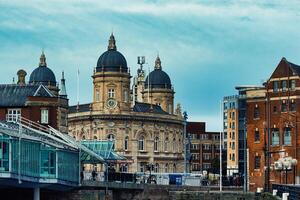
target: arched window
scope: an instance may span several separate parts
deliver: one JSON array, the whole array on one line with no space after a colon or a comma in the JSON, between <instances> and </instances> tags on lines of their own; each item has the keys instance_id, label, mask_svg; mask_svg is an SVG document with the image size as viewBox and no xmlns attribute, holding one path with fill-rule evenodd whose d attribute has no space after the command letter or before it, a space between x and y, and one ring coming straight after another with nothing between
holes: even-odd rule
<instances>
[{"instance_id":1,"label":"arched window","mask_svg":"<svg viewBox=\"0 0 300 200\"><path fill-rule=\"evenodd\" d=\"M128 91L126 90L124 90L124 98L123 96L124 102L128 102Z\"/></svg>"},{"instance_id":2,"label":"arched window","mask_svg":"<svg viewBox=\"0 0 300 200\"><path fill-rule=\"evenodd\" d=\"M82 140L85 140L86 139L84 134L82 137Z\"/></svg>"},{"instance_id":3,"label":"arched window","mask_svg":"<svg viewBox=\"0 0 300 200\"><path fill-rule=\"evenodd\" d=\"M154 150L155 152L158 151L159 139L157 136L154 141Z\"/></svg>"},{"instance_id":4,"label":"arched window","mask_svg":"<svg viewBox=\"0 0 300 200\"><path fill-rule=\"evenodd\" d=\"M169 169L168 170L169 166L167 162L165 165L165 173L168 173Z\"/></svg>"},{"instance_id":5,"label":"arched window","mask_svg":"<svg viewBox=\"0 0 300 200\"><path fill-rule=\"evenodd\" d=\"M138 140L138 149L139 151L143 151L144 149L144 136L140 136Z\"/></svg>"},{"instance_id":6,"label":"arched window","mask_svg":"<svg viewBox=\"0 0 300 200\"><path fill-rule=\"evenodd\" d=\"M173 152L176 152L176 138L174 136L173 141Z\"/></svg>"},{"instance_id":7,"label":"arched window","mask_svg":"<svg viewBox=\"0 0 300 200\"><path fill-rule=\"evenodd\" d=\"M109 141L113 141L112 149L115 149L115 138L113 134L109 134L107 138Z\"/></svg>"},{"instance_id":8,"label":"arched window","mask_svg":"<svg viewBox=\"0 0 300 200\"><path fill-rule=\"evenodd\" d=\"M159 172L159 164L157 162L154 167L154 172L157 173Z\"/></svg>"},{"instance_id":9,"label":"arched window","mask_svg":"<svg viewBox=\"0 0 300 200\"><path fill-rule=\"evenodd\" d=\"M168 137L167 137L164 142L164 151L167 152L168 150L168 144L169 140L168 142Z\"/></svg>"},{"instance_id":10,"label":"arched window","mask_svg":"<svg viewBox=\"0 0 300 200\"><path fill-rule=\"evenodd\" d=\"M124 142L124 149L127 150L128 150L128 140L129 140L128 136L126 136Z\"/></svg>"},{"instance_id":11,"label":"arched window","mask_svg":"<svg viewBox=\"0 0 300 200\"><path fill-rule=\"evenodd\" d=\"M98 139L97 136L94 136L94 140L97 140Z\"/></svg>"},{"instance_id":12,"label":"arched window","mask_svg":"<svg viewBox=\"0 0 300 200\"><path fill-rule=\"evenodd\" d=\"M174 162L173 167L173 173L176 173L176 164Z\"/></svg>"}]
</instances>

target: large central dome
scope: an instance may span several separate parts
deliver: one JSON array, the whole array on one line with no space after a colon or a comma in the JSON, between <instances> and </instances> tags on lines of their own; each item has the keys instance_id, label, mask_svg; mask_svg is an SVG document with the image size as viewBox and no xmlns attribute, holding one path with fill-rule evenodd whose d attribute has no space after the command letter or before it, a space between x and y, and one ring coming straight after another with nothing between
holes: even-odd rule
<instances>
[{"instance_id":1,"label":"large central dome","mask_svg":"<svg viewBox=\"0 0 300 200\"><path fill-rule=\"evenodd\" d=\"M118 52L116 47L114 35L112 33L109 40L108 50L101 55L98 60L96 70L98 72L128 72L127 62L124 56L119 52Z\"/></svg>"}]
</instances>

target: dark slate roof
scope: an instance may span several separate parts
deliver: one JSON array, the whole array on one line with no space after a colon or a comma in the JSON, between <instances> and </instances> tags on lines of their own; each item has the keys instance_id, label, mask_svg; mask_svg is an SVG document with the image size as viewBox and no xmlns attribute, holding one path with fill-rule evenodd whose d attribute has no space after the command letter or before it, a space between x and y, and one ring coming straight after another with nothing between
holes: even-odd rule
<instances>
[{"instance_id":1,"label":"dark slate roof","mask_svg":"<svg viewBox=\"0 0 300 200\"><path fill-rule=\"evenodd\" d=\"M5 85L0 85L0 107L24 107L28 97L32 96L47 97L52 97L53 95L48 89L41 85L18 85L14 84L10 85L7 85L3 84Z\"/></svg>"},{"instance_id":2,"label":"dark slate roof","mask_svg":"<svg viewBox=\"0 0 300 200\"><path fill-rule=\"evenodd\" d=\"M299 77L300 75L300 66L295 64L288 61L287 62L290 66L292 69L292 70L296 72Z\"/></svg>"},{"instance_id":3,"label":"dark slate roof","mask_svg":"<svg viewBox=\"0 0 300 200\"><path fill-rule=\"evenodd\" d=\"M128 71L127 62L125 58L119 51L112 49L110 50L108 50L101 55L98 60L96 70L98 72L103 72L101 71L108 72L106 71L113 72L120 72L120 68L121 68L121 72L126 72Z\"/></svg>"},{"instance_id":4,"label":"dark slate roof","mask_svg":"<svg viewBox=\"0 0 300 200\"><path fill-rule=\"evenodd\" d=\"M30 84L42 84L48 86L46 85L56 86L56 79L54 74L52 70L49 68L45 66L39 66L31 73L29 81Z\"/></svg>"},{"instance_id":5,"label":"dark slate roof","mask_svg":"<svg viewBox=\"0 0 300 200\"><path fill-rule=\"evenodd\" d=\"M162 109L159 105L153 105L152 103L152 105L147 103L135 102L135 104L133 108L133 111L136 112L146 112L150 113L165 114L169 114L163 110Z\"/></svg>"},{"instance_id":6,"label":"dark slate roof","mask_svg":"<svg viewBox=\"0 0 300 200\"><path fill-rule=\"evenodd\" d=\"M164 88L171 89L172 85L171 86L171 81L167 73L160 69L154 69L147 77L145 82L145 86L146 90L148 88L148 84L150 84L150 88Z\"/></svg>"},{"instance_id":7,"label":"dark slate roof","mask_svg":"<svg viewBox=\"0 0 300 200\"><path fill-rule=\"evenodd\" d=\"M78 112L85 112L90 111L90 104L81 104L80 103ZM69 109L69 113L76 113L77 111L77 105L73 105L75 106L70 106Z\"/></svg>"}]
</instances>

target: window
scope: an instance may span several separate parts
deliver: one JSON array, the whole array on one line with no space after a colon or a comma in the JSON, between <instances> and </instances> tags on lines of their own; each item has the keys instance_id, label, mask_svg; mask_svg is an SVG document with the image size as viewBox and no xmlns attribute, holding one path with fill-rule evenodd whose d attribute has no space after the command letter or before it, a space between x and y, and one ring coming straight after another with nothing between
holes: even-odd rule
<instances>
[{"instance_id":1,"label":"window","mask_svg":"<svg viewBox=\"0 0 300 200\"><path fill-rule=\"evenodd\" d=\"M256 103L254 110L254 119L260 118L259 117L259 109L257 104Z\"/></svg>"},{"instance_id":2,"label":"window","mask_svg":"<svg viewBox=\"0 0 300 200\"><path fill-rule=\"evenodd\" d=\"M49 115L49 113L48 109L42 109L41 112L41 123L44 124L48 124L49 123L48 119Z\"/></svg>"},{"instance_id":3,"label":"window","mask_svg":"<svg viewBox=\"0 0 300 200\"><path fill-rule=\"evenodd\" d=\"M6 139L4 135L1 135L0 138L1 138L0 143L0 172L3 171L8 171L9 169L9 143L4 141L6 140L4 139Z\"/></svg>"},{"instance_id":4,"label":"window","mask_svg":"<svg viewBox=\"0 0 300 200\"><path fill-rule=\"evenodd\" d=\"M287 89L287 82L288 81L284 80L282 82L282 90L284 93Z\"/></svg>"},{"instance_id":5,"label":"window","mask_svg":"<svg viewBox=\"0 0 300 200\"><path fill-rule=\"evenodd\" d=\"M155 152L158 151L159 142L159 138L157 136L154 140L154 150Z\"/></svg>"},{"instance_id":6,"label":"window","mask_svg":"<svg viewBox=\"0 0 300 200\"><path fill-rule=\"evenodd\" d=\"M177 168L176 170L176 164L174 162L173 167L173 173L176 173Z\"/></svg>"},{"instance_id":7,"label":"window","mask_svg":"<svg viewBox=\"0 0 300 200\"><path fill-rule=\"evenodd\" d=\"M232 138L234 141L235 137L235 132L232 132Z\"/></svg>"},{"instance_id":8,"label":"window","mask_svg":"<svg viewBox=\"0 0 300 200\"><path fill-rule=\"evenodd\" d=\"M204 150L210 150L210 144L204 144Z\"/></svg>"},{"instance_id":9,"label":"window","mask_svg":"<svg viewBox=\"0 0 300 200\"><path fill-rule=\"evenodd\" d=\"M235 150L235 142L232 142L232 150Z\"/></svg>"},{"instance_id":10,"label":"window","mask_svg":"<svg viewBox=\"0 0 300 200\"><path fill-rule=\"evenodd\" d=\"M176 152L176 140L177 139L173 138L173 152ZM196 150L198 146L197 144L196 148Z\"/></svg>"},{"instance_id":11,"label":"window","mask_svg":"<svg viewBox=\"0 0 300 200\"><path fill-rule=\"evenodd\" d=\"M235 122L232 122L232 129L235 129Z\"/></svg>"},{"instance_id":12,"label":"window","mask_svg":"<svg viewBox=\"0 0 300 200\"><path fill-rule=\"evenodd\" d=\"M291 80L290 82L290 86L291 90L295 90L296 86L296 80Z\"/></svg>"},{"instance_id":13,"label":"window","mask_svg":"<svg viewBox=\"0 0 300 200\"><path fill-rule=\"evenodd\" d=\"M144 136L140 136L138 142L138 149L139 151L143 151L144 149Z\"/></svg>"},{"instance_id":14,"label":"window","mask_svg":"<svg viewBox=\"0 0 300 200\"><path fill-rule=\"evenodd\" d=\"M120 171L123 172L128 172L128 164L122 164L120 168Z\"/></svg>"},{"instance_id":15,"label":"window","mask_svg":"<svg viewBox=\"0 0 300 200\"><path fill-rule=\"evenodd\" d=\"M273 84L273 90L274 92L278 92L278 87L279 89L278 85L278 81L274 81Z\"/></svg>"},{"instance_id":16,"label":"window","mask_svg":"<svg viewBox=\"0 0 300 200\"><path fill-rule=\"evenodd\" d=\"M287 127L284 129L284 145L291 145L292 144L291 141L291 129Z\"/></svg>"},{"instance_id":17,"label":"window","mask_svg":"<svg viewBox=\"0 0 300 200\"><path fill-rule=\"evenodd\" d=\"M232 161L235 161L235 154L233 152L232 157Z\"/></svg>"},{"instance_id":18,"label":"window","mask_svg":"<svg viewBox=\"0 0 300 200\"><path fill-rule=\"evenodd\" d=\"M154 167L154 172L157 173L159 172L159 164L157 162Z\"/></svg>"},{"instance_id":19,"label":"window","mask_svg":"<svg viewBox=\"0 0 300 200\"><path fill-rule=\"evenodd\" d=\"M9 122L17 122L17 121L21 115L21 109L8 109L8 113L6 117L6 120Z\"/></svg>"},{"instance_id":20,"label":"window","mask_svg":"<svg viewBox=\"0 0 300 200\"><path fill-rule=\"evenodd\" d=\"M100 100L100 94L99 89L96 89L96 93L95 98L96 102L99 102Z\"/></svg>"},{"instance_id":21,"label":"window","mask_svg":"<svg viewBox=\"0 0 300 200\"><path fill-rule=\"evenodd\" d=\"M140 172L144 172L145 170L145 163L139 163L139 170Z\"/></svg>"},{"instance_id":22,"label":"window","mask_svg":"<svg viewBox=\"0 0 300 200\"><path fill-rule=\"evenodd\" d=\"M128 140L129 140L128 136L126 136L124 142L124 149L127 150L128 150Z\"/></svg>"},{"instance_id":23,"label":"window","mask_svg":"<svg viewBox=\"0 0 300 200\"><path fill-rule=\"evenodd\" d=\"M52 149L49 147L45 145L43 145L41 151L40 155L41 157L41 176L47 177L51 177L55 176L56 172L56 152Z\"/></svg>"},{"instance_id":24,"label":"window","mask_svg":"<svg viewBox=\"0 0 300 200\"><path fill-rule=\"evenodd\" d=\"M272 132L272 145L279 145L279 130L277 129L273 129Z\"/></svg>"},{"instance_id":25,"label":"window","mask_svg":"<svg viewBox=\"0 0 300 200\"><path fill-rule=\"evenodd\" d=\"M275 106L273 106L273 112L276 113L277 111L277 107Z\"/></svg>"},{"instance_id":26,"label":"window","mask_svg":"<svg viewBox=\"0 0 300 200\"><path fill-rule=\"evenodd\" d=\"M168 138L166 138L164 144L164 151L167 152L168 150Z\"/></svg>"},{"instance_id":27,"label":"window","mask_svg":"<svg viewBox=\"0 0 300 200\"><path fill-rule=\"evenodd\" d=\"M281 106L281 112L287 112L287 104L285 100L283 100Z\"/></svg>"},{"instance_id":28,"label":"window","mask_svg":"<svg viewBox=\"0 0 300 200\"><path fill-rule=\"evenodd\" d=\"M165 173L168 173L169 169L168 170L169 166L167 162L165 165Z\"/></svg>"},{"instance_id":29,"label":"window","mask_svg":"<svg viewBox=\"0 0 300 200\"><path fill-rule=\"evenodd\" d=\"M211 168L211 167L210 163L204 163L203 166L204 169L207 170Z\"/></svg>"},{"instance_id":30,"label":"window","mask_svg":"<svg viewBox=\"0 0 300 200\"><path fill-rule=\"evenodd\" d=\"M113 141L112 149L115 149L115 138L113 134L109 134L107 138L109 141Z\"/></svg>"},{"instance_id":31,"label":"window","mask_svg":"<svg viewBox=\"0 0 300 200\"><path fill-rule=\"evenodd\" d=\"M290 111L295 112L296 110L296 104L294 100L295 99L292 99L290 105Z\"/></svg>"},{"instance_id":32,"label":"window","mask_svg":"<svg viewBox=\"0 0 300 200\"><path fill-rule=\"evenodd\" d=\"M128 102L128 91L126 90L124 90L124 102Z\"/></svg>"},{"instance_id":33,"label":"window","mask_svg":"<svg viewBox=\"0 0 300 200\"><path fill-rule=\"evenodd\" d=\"M258 129L256 129L254 135L255 142L259 142L260 140L260 135Z\"/></svg>"},{"instance_id":34,"label":"window","mask_svg":"<svg viewBox=\"0 0 300 200\"><path fill-rule=\"evenodd\" d=\"M168 106L168 113L170 114L174 113L171 111L173 111L172 106L170 103Z\"/></svg>"},{"instance_id":35,"label":"window","mask_svg":"<svg viewBox=\"0 0 300 200\"><path fill-rule=\"evenodd\" d=\"M254 165L255 168L253 169L260 169L260 156L255 156L255 167Z\"/></svg>"},{"instance_id":36,"label":"window","mask_svg":"<svg viewBox=\"0 0 300 200\"><path fill-rule=\"evenodd\" d=\"M115 96L115 89L108 89L108 97L110 98L114 98Z\"/></svg>"},{"instance_id":37,"label":"window","mask_svg":"<svg viewBox=\"0 0 300 200\"><path fill-rule=\"evenodd\" d=\"M206 154L208 153L202 155L204 155L204 160L210 160L210 154Z\"/></svg>"}]
</instances>

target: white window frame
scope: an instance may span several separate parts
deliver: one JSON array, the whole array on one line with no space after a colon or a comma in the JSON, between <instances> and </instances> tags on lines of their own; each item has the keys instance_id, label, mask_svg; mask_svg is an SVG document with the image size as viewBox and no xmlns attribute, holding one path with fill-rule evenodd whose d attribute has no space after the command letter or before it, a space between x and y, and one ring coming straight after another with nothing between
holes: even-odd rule
<instances>
[{"instance_id":1,"label":"white window frame","mask_svg":"<svg viewBox=\"0 0 300 200\"><path fill-rule=\"evenodd\" d=\"M7 110L6 121L9 122L17 122L17 121L21 116L21 109L17 108L18 109L9 109Z\"/></svg>"},{"instance_id":2,"label":"white window frame","mask_svg":"<svg viewBox=\"0 0 300 200\"><path fill-rule=\"evenodd\" d=\"M140 151L144 151L145 149L145 140L144 136L140 136L138 140L138 150Z\"/></svg>"},{"instance_id":3,"label":"white window frame","mask_svg":"<svg viewBox=\"0 0 300 200\"><path fill-rule=\"evenodd\" d=\"M109 89L108 90L108 97L111 98L115 98L115 89L111 88Z\"/></svg>"},{"instance_id":4,"label":"white window frame","mask_svg":"<svg viewBox=\"0 0 300 200\"><path fill-rule=\"evenodd\" d=\"M41 123L44 124L48 124L49 122L49 110L47 109L42 108L41 111Z\"/></svg>"}]
</instances>

